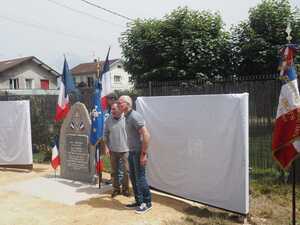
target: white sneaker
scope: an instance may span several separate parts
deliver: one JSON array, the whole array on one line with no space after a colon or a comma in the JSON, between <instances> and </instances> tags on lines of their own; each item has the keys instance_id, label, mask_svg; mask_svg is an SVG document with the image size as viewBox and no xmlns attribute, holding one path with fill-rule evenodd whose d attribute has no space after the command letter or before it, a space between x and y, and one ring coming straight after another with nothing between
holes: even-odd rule
<instances>
[{"instance_id":1,"label":"white sneaker","mask_svg":"<svg viewBox=\"0 0 300 225\"><path fill-rule=\"evenodd\" d=\"M142 203L141 205L136 208L135 212L138 214L143 214L150 210L152 208L152 204L151 203L147 204L146 203Z\"/></svg>"}]
</instances>

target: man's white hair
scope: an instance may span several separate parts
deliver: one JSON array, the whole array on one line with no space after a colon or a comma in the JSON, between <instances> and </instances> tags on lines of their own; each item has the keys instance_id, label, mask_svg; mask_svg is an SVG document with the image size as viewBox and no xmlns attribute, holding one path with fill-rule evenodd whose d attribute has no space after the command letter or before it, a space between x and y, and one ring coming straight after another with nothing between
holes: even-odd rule
<instances>
[{"instance_id":1,"label":"man's white hair","mask_svg":"<svg viewBox=\"0 0 300 225\"><path fill-rule=\"evenodd\" d=\"M123 95L119 98L121 99L129 105L129 107L132 107L132 100L130 96L127 95Z\"/></svg>"}]
</instances>

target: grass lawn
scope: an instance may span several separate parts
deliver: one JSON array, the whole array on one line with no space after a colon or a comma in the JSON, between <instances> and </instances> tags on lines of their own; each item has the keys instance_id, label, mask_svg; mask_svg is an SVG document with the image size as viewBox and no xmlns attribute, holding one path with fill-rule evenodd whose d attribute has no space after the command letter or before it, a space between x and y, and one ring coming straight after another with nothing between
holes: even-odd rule
<instances>
[{"instance_id":1,"label":"grass lawn","mask_svg":"<svg viewBox=\"0 0 300 225\"><path fill-rule=\"evenodd\" d=\"M248 216L248 224L257 225L287 225L291 224L292 206L292 184L278 184L274 182L269 183L257 181L253 181L250 185L250 212ZM226 225L243 224L238 215L209 207L201 208L195 207L186 208L186 216L181 219L181 221L166 221L164 225ZM297 224L300 224L300 217L299 213L300 207L300 185L295 188L297 193L296 198L297 199L296 206Z\"/></svg>"}]
</instances>

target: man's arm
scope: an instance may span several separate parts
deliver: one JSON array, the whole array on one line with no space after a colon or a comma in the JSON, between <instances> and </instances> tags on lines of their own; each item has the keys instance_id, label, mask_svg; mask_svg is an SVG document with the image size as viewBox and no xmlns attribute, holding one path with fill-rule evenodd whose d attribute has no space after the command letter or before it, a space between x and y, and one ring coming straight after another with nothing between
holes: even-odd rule
<instances>
[{"instance_id":1,"label":"man's arm","mask_svg":"<svg viewBox=\"0 0 300 225\"><path fill-rule=\"evenodd\" d=\"M140 162L142 166L145 166L147 162L147 153L150 139L150 135L148 130L144 125L143 127L139 129L139 132L141 136L142 141L142 145L141 152Z\"/></svg>"},{"instance_id":2,"label":"man's arm","mask_svg":"<svg viewBox=\"0 0 300 225\"><path fill-rule=\"evenodd\" d=\"M139 132L141 136L142 140L142 147L141 151L144 153L147 153L149 143L150 139L150 135L148 130L144 125L143 127L139 129Z\"/></svg>"},{"instance_id":3,"label":"man's arm","mask_svg":"<svg viewBox=\"0 0 300 225\"><path fill-rule=\"evenodd\" d=\"M103 136L104 150L104 154L108 155L110 152L110 150L107 144L108 142L109 136L109 132L108 125L109 127L107 120L105 123Z\"/></svg>"}]
</instances>

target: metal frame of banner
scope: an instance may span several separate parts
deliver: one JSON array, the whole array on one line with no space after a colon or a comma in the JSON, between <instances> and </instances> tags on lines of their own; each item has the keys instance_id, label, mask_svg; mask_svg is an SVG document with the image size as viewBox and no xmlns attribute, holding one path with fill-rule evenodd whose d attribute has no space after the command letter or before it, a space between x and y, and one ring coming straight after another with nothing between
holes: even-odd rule
<instances>
[{"instance_id":1,"label":"metal frame of banner","mask_svg":"<svg viewBox=\"0 0 300 225\"><path fill-rule=\"evenodd\" d=\"M158 188L152 187L154 186L149 186L151 190L159 192L163 194L167 194L167 195L175 197L183 200L187 200L195 203L199 203L203 205L217 209L223 210L227 212L233 213L243 217L243 218L248 220L249 212L247 213L243 213L236 211L230 210L220 207L210 204L196 200L190 199L192 198L187 198L179 195L173 194L169 192L162 190Z\"/></svg>"}]
</instances>

